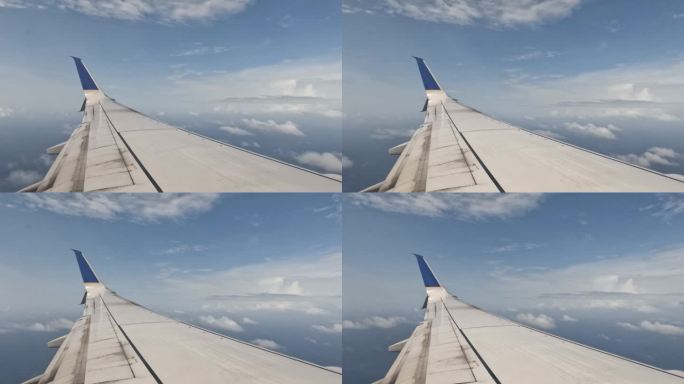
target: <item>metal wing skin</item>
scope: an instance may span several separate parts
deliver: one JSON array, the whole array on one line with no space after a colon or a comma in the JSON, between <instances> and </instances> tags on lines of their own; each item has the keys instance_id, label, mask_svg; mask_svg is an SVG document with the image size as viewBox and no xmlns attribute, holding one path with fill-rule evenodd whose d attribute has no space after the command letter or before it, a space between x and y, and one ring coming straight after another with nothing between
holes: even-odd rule
<instances>
[{"instance_id":1,"label":"metal wing skin","mask_svg":"<svg viewBox=\"0 0 684 384\"><path fill-rule=\"evenodd\" d=\"M132 384L231 383L323 383L338 384L342 382L339 370L323 367L162 316L118 295L107 288L96 275L80 251L74 251L83 279L86 291L83 300L85 307L82 317L75 323L68 334L48 343L48 347L59 348L43 374L29 380L24 384L65 384L128 383Z\"/></svg>"},{"instance_id":2,"label":"metal wing skin","mask_svg":"<svg viewBox=\"0 0 684 384\"><path fill-rule=\"evenodd\" d=\"M67 141L47 149L48 154L58 154L50 169L41 181L22 190L29 192L51 191L56 192L110 191L121 192L341 192L341 177L337 175L325 175L218 141L160 122L117 102L102 91L79 58L74 59L85 97L82 109L84 113L81 124L73 132Z\"/></svg>"},{"instance_id":3,"label":"metal wing skin","mask_svg":"<svg viewBox=\"0 0 684 384\"><path fill-rule=\"evenodd\" d=\"M422 58L416 58L427 96L424 108L425 121L414 133L410 140L389 150L389 154L398 155L398 159L385 180L364 190L370 192L427 192L434 191L457 192L684 192L684 180L637 166L505 123L467 106L448 96L435 79Z\"/></svg>"},{"instance_id":4,"label":"metal wing skin","mask_svg":"<svg viewBox=\"0 0 684 384\"><path fill-rule=\"evenodd\" d=\"M390 351L400 351L398 356L384 378L376 382L382 384L403 383L451 384L462 383L523 384L684 384L684 378L669 372L589 347L495 316L462 301L450 294L440 284L422 256L416 255L427 293L424 321L417 326L410 338L390 347Z\"/></svg>"}]
</instances>

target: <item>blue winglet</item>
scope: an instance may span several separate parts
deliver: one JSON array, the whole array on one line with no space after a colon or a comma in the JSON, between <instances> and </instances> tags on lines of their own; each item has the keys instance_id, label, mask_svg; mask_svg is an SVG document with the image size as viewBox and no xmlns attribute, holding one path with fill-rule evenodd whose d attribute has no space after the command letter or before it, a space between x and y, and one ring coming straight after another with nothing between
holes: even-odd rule
<instances>
[{"instance_id":1,"label":"blue winglet","mask_svg":"<svg viewBox=\"0 0 684 384\"><path fill-rule=\"evenodd\" d=\"M81 251L72 249L75 255L82 277L84 283L99 283L99 281L91 267L83 255Z\"/></svg>"},{"instance_id":2,"label":"blue winglet","mask_svg":"<svg viewBox=\"0 0 684 384\"><path fill-rule=\"evenodd\" d=\"M79 77L83 90L97 90L99 89L96 84L94 80L88 71L80 58L71 56L75 63Z\"/></svg>"},{"instance_id":3,"label":"blue winglet","mask_svg":"<svg viewBox=\"0 0 684 384\"><path fill-rule=\"evenodd\" d=\"M416 57L414 55L414 58L417 62L420 73L425 90L441 90L441 89L436 80L432 74L422 58Z\"/></svg>"},{"instance_id":4,"label":"blue winglet","mask_svg":"<svg viewBox=\"0 0 684 384\"><path fill-rule=\"evenodd\" d=\"M418 264L424 283L425 287L439 287L440 285L427 263L421 255L414 254L417 260Z\"/></svg>"}]
</instances>

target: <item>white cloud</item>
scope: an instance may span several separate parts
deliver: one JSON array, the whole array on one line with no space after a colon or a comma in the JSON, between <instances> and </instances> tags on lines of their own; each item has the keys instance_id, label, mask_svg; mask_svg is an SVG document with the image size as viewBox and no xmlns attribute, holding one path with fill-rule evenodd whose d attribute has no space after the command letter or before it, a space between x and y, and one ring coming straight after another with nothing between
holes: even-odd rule
<instances>
[{"instance_id":1,"label":"white cloud","mask_svg":"<svg viewBox=\"0 0 684 384\"><path fill-rule=\"evenodd\" d=\"M219 129L229 133L230 134L240 136L251 136L255 135L253 133L246 130L238 127L228 126L223 126L219 128Z\"/></svg>"},{"instance_id":2,"label":"white cloud","mask_svg":"<svg viewBox=\"0 0 684 384\"><path fill-rule=\"evenodd\" d=\"M220 46L207 46L201 44L193 48L182 51L170 56L182 57L183 56L199 56L213 54L218 54L230 51L231 49L230 47Z\"/></svg>"},{"instance_id":3,"label":"white cloud","mask_svg":"<svg viewBox=\"0 0 684 384\"><path fill-rule=\"evenodd\" d=\"M563 54L562 52L554 51L548 51L532 50L534 51L529 51L516 56L510 57L507 61L525 61L544 58L554 58Z\"/></svg>"},{"instance_id":4,"label":"white cloud","mask_svg":"<svg viewBox=\"0 0 684 384\"><path fill-rule=\"evenodd\" d=\"M414 129L394 129L383 128L374 130L371 134L371 137L378 140L382 140L398 138L407 138L407 139L411 137L415 131Z\"/></svg>"},{"instance_id":5,"label":"white cloud","mask_svg":"<svg viewBox=\"0 0 684 384\"><path fill-rule=\"evenodd\" d=\"M81 216L106 220L124 219L137 222L154 222L162 220L178 220L210 211L215 203L219 200L220 194L181 194L165 193L161 194L64 194L57 196L42 194L21 195L18 202L32 209L46 210L59 214L71 216Z\"/></svg>"},{"instance_id":6,"label":"white cloud","mask_svg":"<svg viewBox=\"0 0 684 384\"><path fill-rule=\"evenodd\" d=\"M206 21L241 12L245 10L252 0L111 0L107 1L91 0L55 0L53 4L59 8L78 12L94 16L138 21L151 20L166 23L181 23L191 21Z\"/></svg>"},{"instance_id":7,"label":"white cloud","mask_svg":"<svg viewBox=\"0 0 684 384\"><path fill-rule=\"evenodd\" d=\"M343 327L341 323L336 323L329 326L323 325L312 325L312 327L316 330L320 332L327 333L342 333Z\"/></svg>"},{"instance_id":8,"label":"white cloud","mask_svg":"<svg viewBox=\"0 0 684 384\"><path fill-rule=\"evenodd\" d=\"M565 123L566 130L582 135L589 136L606 139L614 140L618 138L614 133L621 130L619 128L611 124L604 126L599 126L591 123L583 124L576 122Z\"/></svg>"},{"instance_id":9,"label":"white cloud","mask_svg":"<svg viewBox=\"0 0 684 384\"><path fill-rule=\"evenodd\" d=\"M393 316L389 317L375 316L371 316L360 321L344 320L342 324L344 329L356 329L360 330L374 328L382 328L384 329L396 327L397 325L408 322L405 317Z\"/></svg>"},{"instance_id":10,"label":"white cloud","mask_svg":"<svg viewBox=\"0 0 684 384\"><path fill-rule=\"evenodd\" d=\"M565 313L562 317L562 321L569 322L575 322L579 321L577 319L566 314Z\"/></svg>"},{"instance_id":11,"label":"white cloud","mask_svg":"<svg viewBox=\"0 0 684 384\"><path fill-rule=\"evenodd\" d=\"M619 155L616 157L624 161L644 167L650 167L654 165L662 165L671 166L678 165L677 160L681 159L683 155L670 148L658 147L653 147L641 154L635 154Z\"/></svg>"},{"instance_id":12,"label":"white cloud","mask_svg":"<svg viewBox=\"0 0 684 384\"><path fill-rule=\"evenodd\" d=\"M341 63L340 59L320 58L301 60L289 60L273 64L232 71L195 71L177 67L170 79L173 85L173 90L178 100L196 100L202 102L202 106L216 113L249 115L253 116L267 114L294 115L309 114L335 118L341 117Z\"/></svg>"},{"instance_id":13,"label":"white cloud","mask_svg":"<svg viewBox=\"0 0 684 384\"><path fill-rule=\"evenodd\" d=\"M559 268L547 268L542 270L495 266L503 272L495 275L492 284L498 284L512 297L521 297L517 300L505 304L520 308L550 308L558 310L625 311L643 313L664 313L680 310L684 299L684 247L661 251L637 253L633 255L616 257L607 257L597 260L574 264Z\"/></svg>"},{"instance_id":14,"label":"white cloud","mask_svg":"<svg viewBox=\"0 0 684 384\"><path fill-rule=\"evenodd\" d=\"M248 325L257 325L258 323L257 321L250 319L252 318L247 317L243 317L242 322L243 324Z\"/></svg>"},{"instance_id":15,"label":"white cloud","mask_svg":"<svg viewBox=\"0 0 684 384\"><path fill-rule=\"evenodd\" d=\"M544 314L540 314L537 316L531 313L519 313L515 316L517 320L534 326L538 328L549 330L555 328L556 326L555 320L551 317Z\"/></svg>"},{"instance_id":16,"label":"white cloud","mask_svg":"<svg viewBox=\"0 0 684 384\"><path fill-rule=\"evenodd\" d=\"M279 133L298 136L304 136L303 132L299 130L298 126L293 122L288 120L282 123L278 123L275 121L270 119L266 120L260 120L252 118L242 119L242 123L251 129L263 132L270 133Z\"/></svg>"},{"instance_id":17,"label":"white cloud","mask_svg":"<svg viewBox=\"0 0 684 384\"><path fill-rule=\"evenodd\" d=\"M568 17L581 4L581 0L452 0L448 1L440 0L383 0L387 12L426 21L465 25L480 23L484 23L496 26L511 27L521 25L534 25Z\"/></svg>"},{"instance_id":18,"label":"white cloud","mask_svg":"<svg viewBox=\"0 0 684 384\"><path fill-rule=\"evenodd\" d=\"M50 320L46 322L35 322L23 324L13 324L13 328L20 330L28 331L41 332L53 332L63 330L69 330L73 326L74 322L70 320L63 318L58 319Z\"/></svg>"},{"instance_id":19,"label":"white cloud","mask_svg":"<svg viewBox=\"0 0 684 384\"><path fill-rule=\"evenodd\" d=\"M262 339L258 338L251 341L251 343L252 343L263 348L271 349L272 350L276 350L283 349L283 347L275 342L275 341L267 339Z\"/></svg>"},{"instance_id":20,"label":"white cloud","mask_svg":"<svg viewBox=\"0 0 684 384\"><path fill-rule=\"evenodd\" d=\"M668 219L684 213L684 197L679 194L667 194L665 195L659 196L658 202L654 204L644 207L643 210L652 211L654 216L662 217Z\"/></svg>"},{"instance_id":21,"label":"white cloud","mask_svg":"<svg viewBox=\"0 0 684 384\"><path fill-rule=\"evenodd\" d=\"M537 243L509 243L509 244L493 247L487 252L494 253L503 253L516 251L521 250L531 250L539 248L541 245Z\"/></svg>"},{"instance_id":22,"label":"white cloud","mask_svg":"<svg viewBox=\"0 0 684 384\"><path fill-rule=\"evenodd\" d=\"M571 75L541 75L524 73L519 70L510 70L508 84L511 88L509 97L524 96L526 101L525 105L514 105L519 115L521 108L529 108L533 105L555 118L628 120L643 119L670 122L681 120L682 110L681 102L684 98L684 61L651 62L616 66L612 68L583 72ZM525 112L539 113L539 110L532 109Z\"/></svg>"},{"instance_id":23,"label":"white cloud","mask_svg":"<svg viewBox=\"0 0 684 384\"><path fill-rule=\"evenodd\" d=\"M201 271L193 270L171 269L160 277L160 286L178 301L185 301L192 303L202 300L201 309L210 313L220 312L231 313L239 313L242 317L252 312L296 312L319 316L332 314L339 310L341 290L341 254L337 252L304 258L290 258L253 262L223 270Z\"/></svg>"},{"instance_id":24,"label":"white cloud","mask_svg":"<svg viewBox=\"0 0 684 384\"><path fill-rule=\"evenodd\" d=\"M295 155L295 159L301 164L314 167L322 170L327 173L341 174L343 169L352 166L352 161L345 156L339 153L326 152L322 153L312 151L308 151L301 154Z\"/></svg>"},{"instance_id":25,"label":"white cloud","mask_svg":"<svg viewBox=\"0 0 684 384\"><path fill-rule=\"evenodd\" d=\"M645 331L664 335L675 336L680 336L684 335L684 327L676 325L658 322L659 321L650 321L644 320L637 325L625 322L618 322L617 325L625 329L633 331Z\"/></svg>"},{"instance_id":26,"label":"white cloud","mask_svg":"<svg viewBox=\"0 0 684 384\"><path fill-rule=\"evenodd\" d=\"M215 317L211 315L200 316L200 321L206 325L228 331L235 332L242 332L243 328L236 322L227 316Z\"/></svg>"},{"instance_id":27,"label":"white cloud","mask_svg":"<svg viewBox=\"0 0 684 384\"><path fill-rule=\"evenodd\" d=\"M383 211L433 217L449 216L464 219L510 218L523 215L537 208L543 199L542 195L528 194L503 194L499 195L491 194L472 195L464 194L356 194L348 196L349 202L355 205L369 207Z\"/></svg>"},{"instance_id":28,"label":"white cloud","mask_svg":"<svg viewBox=\"0 0 684 384\"><path fill-rule=\"evenodd\" d=\"M6 180L9 185L16 188L22 188L28 186L41 180L43 175L36 171L30 170L17 169L11 171L7 177Z\"/></svg>"},{"instance_id":29,"label":"white cloud","mask_svg":"<svg viewBox=\"0 0 684 384\"><path fill-rule=\"evenodd\" d=\"M3 118L12 116L14 111L13 110L13 109L6 107L0 107L0 118ZM0 5L0 9L2 6L3 5Z\"/></svg>"},{"instance_id":30,"label":"white cloud","mask_svg":"<svg viewBox=\"0 0 684 384\"><path fill-rule=\"evenodd\" d=\"M182 253L195 252L200 252L204 251L208 249L208 247L204 245L191 245L183 244L160 250L154 254L161 255L170 255Z\"/></svg>"}]
</instances>

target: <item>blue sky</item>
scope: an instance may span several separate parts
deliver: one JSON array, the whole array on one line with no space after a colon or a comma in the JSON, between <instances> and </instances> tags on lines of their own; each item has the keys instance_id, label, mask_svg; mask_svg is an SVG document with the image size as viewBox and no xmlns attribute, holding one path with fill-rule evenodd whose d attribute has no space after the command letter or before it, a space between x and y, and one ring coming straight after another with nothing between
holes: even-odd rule
<instances>
[{"instance_id":1,"label":"blue sky","mask_svg":"<svg viewBox=\"0 0 684 384\"><path fill-rule=\"evenodd\" d=\"M421 109L425 98L412 54L424 57L440 83L452 97L498 118L666 173L684 173L684 129L684 54L678 37L684 35L684 3L671 0L640 2L580 0L487 1L461 0L446 2L439 0L343 0L343 80L345 154L354 164L345 171L346 190L357 190L383 179L395 159L387 154L387 149L406 140L423 119Z\"/></svg>"},{"instance_id":2,"label":"blue sky","mask_svg":"<svg viewBox=\"0 0 684 384\"><path fill-rule=\"evenodd\" d=\"M192 322L247 341L259 340L283 352L325 365L341 366L341 328L334 327L341 320L341 245L340 202L337 196L324 194L212 195L91 195L73 194L34 196L3 194L0 198L0 347L0 376L13 382L32 377L44 369L51 358L44 343L66 332L82 310L79 302L84 290L71 248L83 250L103 282L121 295L174 318Z\"/></svg>"},{"instance_id":3,"label":"blue sky","mask_svg":"<svg viewBox=\"0 0 684 384\"><path fill-rule=\"evenodd\" d=\"M420 309L426 294L412 253L419 253L427 258L440 282L461 299L495 313L598 348L667 369L684 370L682 348L684 341L684 247L681 236L684 225L684 199L675 195L634 194L616 195L464 195L432 194L368 195L345 195L344 206L343 312L345 377L351 382L368 382L382 377L397 354L385 351L388 346L407 337L424 315Z\"/></svg>"},{"instance_id":4,"label":"blue sky","mask_svg":"<svg viewBox=\"0 0 684 384\"><path fill-rule=\"evenodd\" d=\"M80 107L83 97L70 55L82 57L98 83L109 95L121 102L158 119L289 161L330 173L341 172L341 103L340 99L341 57L340 5L338 1L212 0L143 0L134 2L2 0L0 4L0 49L7 53L0 63L0 139L0 190L15 190L45 171L51 159L41 157L46 148L65 140L81 119Z\"/></svg>"}]
</instances>

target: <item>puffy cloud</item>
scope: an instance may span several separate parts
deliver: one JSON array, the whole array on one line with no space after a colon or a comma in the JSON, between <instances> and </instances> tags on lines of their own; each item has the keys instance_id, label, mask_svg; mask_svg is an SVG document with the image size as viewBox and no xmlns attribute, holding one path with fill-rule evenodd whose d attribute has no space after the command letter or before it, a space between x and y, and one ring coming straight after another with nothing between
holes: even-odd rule
<instances>
[{"instance_id":1,"label":"puffy cloud","mask_svg":"<svg viewBox=\"0 0 684 384\"><path fill-rule=\"evenodd\" d=\"M241 128L232 126L223 126L219 128L219 129L224 131L230 134L240 136L251 136L255 135L253 133Z\"/></svg>"},{"instance_id":2,"label":"puffy cloud","mask_svg":"<svg viewBox=\"0 0 684 384\"><path fill-rule=\"evenodd\" d=\"M303 153L295 155L295 159L301 164L314 167L323 170L323 172L328 173L341 174L343 169L352 166L352 161L345 156L339 153L326 152L322 153L312 151L308 151Z\"/></svg>"},{"instance_id":3,"label":"puffy cloud","mask_svg":"<svg viewBox=\"0 0 684 384\"><path fill-rule=\"evenodd\" d=\"M154 222L162 220L178 220L210 211L221 195L216 194L181 194L166 193L162 194L64 194L60 196L54 196L43 194L22 195L17 201L32 209L46 210L59 214L73 216L82 216L106 220L124 219L136 222Z\"/></svg>"},{"instance_id":4,"label":"puffy cloud","mask_svg":"<svg viewBox=\"0 0 684 384\"><path fill-rule=\"evenodd\" d=\"M360 321L344 320L342 324L344 329L354 329L361 330L373 328L384 328L384 329L396 327L396 326L407 322L407 320L405 317L395 316L388 317L376 316L371 316Z\"/></svg>"},{"instance_id":5,"label":"puffy cloud","mask_svg":"<svg viewBox=\"0 0 684 384\"><path fill-rule=\"evenodd\" d=\"M616 156L620 159L643 167L650 167L654 165L662 165L671 166L678 165L677 161L683 156L671 148L657 147L653 147L641 154L629 154Z\"/></svg>"},{"instance_id":6,"label":"puffy cloud","mask_svg":"<svg viewBox=\"0 0 684 384\"><path fill-rule=\"evenodd\" d=\"M533 25L547 22L567 17L580 6L582 0L452 0L448 1L440 0L384 0L385 10L391 14L397 14L420 20L463 25L478 23L485 23L496 26L511 27L521 25Z\"/></svg>"},{"instance_id":7,"label":"puffy cloud","mask_svg":"<svg viewBox=\"0 0 684 384\"><path fill-rule=\"evenodd\" d=\"M519 313L515 316L517 320L534 326L546 330L555 328L556 326L555 320L551 317L544 314L540 314L537 316L531 313Z\"/></svg>"},{"instance_id":8,"label":"puffy cloud","mask_svg":"<svg viewBox=\"0 0 684 384\"><path fill-rule=\"evenodd\" d=\"M0 118L9 117L13 115L13 109L6 107L0 107ZM2 7L0 4L0 8Z\"/></svg>"},{"instance_id":9,"label":"puffy cloud","mask_svg":"<svg viewBox=\"0 0 684 384\"><path fill-rule=\"evenodd\" d=\"M211 315L200 316L200 321L204 324L213 327L233 332L242 332L243 328L236 322L227 316L215 317Z\"/></svg>"},{"instance_id":10,"label":"puffy cloud","mask_svg":"<svg viewBox=\"0 0 684 384\"><path fill-rule=\"evenodd\" d=\"M39 332L53 332L63 330L69 330L73 326L74 322L70 320L63 318L59 318L43 322L34 322L23 324L13 324L13 328L19 330Z\"/></svg>"},{"instance_id":11,"label":"puffy cloud","mask_svg":"<svg viewBox=\"0 0 684 384\"><path fill-rule=\"evenodd\" d=\"M612 140L618 139L614 132L620 131L620 129L614 125L610 124L603 126L596 125L591 123L583 124L576 122L565 123L566 129L575 133L583 135Z\"/></svg>"},{"instance_id":12,"label":"puffy cloud","mask_svg":"<svg viewBox=\"0 0 684 384\"><path fill-rule=\"evenodd\" d=\"M566 314L564 314L561 319L566 322L575 322L579 321L577 319Z\"/></svg>"},{"instance_id":13,"label":"puffy cloud","mask_svg":"<svg viewBox=\"0 0 684 384\"><path fill-rule=\"evenodd\" d=\"M258 338L251 341L251 343L252 343L263 348L265 348L273 350L280 350L284 348L273 340L265 339Z\"/></svg>"},{"instance_id":14,"label":"puffy cloud","mask_svg":"<svg viewBox=\"0 0 684 384\"><path fill-rule=\"evenodd\" d=\"M341 323L337 323L333 324L329 325L331 326L321 325L312 325L312 327L316 330L320 332L327 333L342 333L343 327Z\"/></svg>"},{"instance_id":15,"label":"puffy cloud","mask_svg":"<svg viewBox=\"0 0 684 384\"><path fill-rule=\"evenodd\" d=\"M242 322L243 324L248 325L254 325L258 324L258 322L248 317L243 317Z\"/></svg>"},{"instance_id":16,"label":"puffy cloud","mask_svg":"<svg viewBox=\"0 0 684 384\"><path fill-rule=\"evenodd\" d=\"M659 321L651 321L645 320L637 324L633 324L625 322L618 322L617 325L625 329L633 331L645 331L664 335L675 336L680 336L684 335L684 327L676 325L658 322Z\"/></svg>"},{"instance_id":17,"label":"puffy cloud","mask_svg":"<svg viewBox=\"0 0 684 384\"><path fill-rule=\"evenodd\" d=\"M294 122L288 120L282 123L278 123L275 121L270 119L268 120L259 120L251 118L241 120L244 124L251 129L263 132L270 133L279 133L298 136L304 136L304 134L298 127Z\"/></svg>"},{"instance_id":18,"label":"puffy cloud","mask_svg":"<svg viewBox=\"0 0 684 384\"><path fill-rule=\"evenodd\" d=\"M501 195L487 194L474 195L460 194L388 194L384 195L374 194L355 194L348 197L350 203L359 206L364 206L388 212L434 217L448 216L463 219L473 219L480 220L492 218L508 218L521 216L537 208L543 199L542 195L528 194L505 194Z\"/></svg>"}]
</instances>

